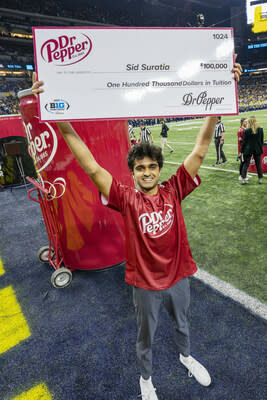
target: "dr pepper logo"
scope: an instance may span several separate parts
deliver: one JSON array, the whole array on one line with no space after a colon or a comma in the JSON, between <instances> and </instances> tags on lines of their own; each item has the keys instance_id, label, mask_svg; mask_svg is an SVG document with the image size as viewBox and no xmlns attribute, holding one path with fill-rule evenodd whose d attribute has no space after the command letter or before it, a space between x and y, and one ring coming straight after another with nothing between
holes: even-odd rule
<instances>
[{"instance_id":1,"label":"dr pepper logo","mask_svg":"<svg viewBox=\"0 0 267 400\"><path fill-rule=\"evenodd\" d=\"M30 122L26 124L23 122L26 132L29 145L29 152L30 156L34 159L36 166L37 172L40 172L44 169L50 164L54 157L57 150L58 144L57 136L55 131L52 126L48 123L40 124L40 129L34 130Z\"/></svg>"},{"instance_id":2,"label":"dr pepper logo","mask_svg":"<svg viewBox=\"0 0 267 400\"><path fill-rule=\"evenodd\" d=\"M92 49L92 42L88 36L82 33L77 32L75 36L67 35L62 35L57 38L53 38L49 39L42 45L41 50L41 55L44 61L59 66L64 66L71 65L77 63L81 61L88 56Z\"/></svg>"}]
</instances>

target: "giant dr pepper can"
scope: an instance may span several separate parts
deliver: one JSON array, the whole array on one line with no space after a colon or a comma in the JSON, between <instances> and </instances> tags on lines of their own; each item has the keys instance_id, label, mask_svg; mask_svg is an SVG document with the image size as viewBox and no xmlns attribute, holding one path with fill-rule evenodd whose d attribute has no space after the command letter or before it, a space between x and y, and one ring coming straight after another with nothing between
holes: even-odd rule
<instances>
[{"instance_id":1,"label":"giant dr pepper can","mask_svg":"<svg viewBox=\"0 0 267 400\"><path fill-rule=\"evenodd\" d=\"M72 269L101 269L115 265L125 260L125 240L123 219L119 213L102 205L98 190L73 156L55 123L40 122L38 115L37 100L32 94L30 89L19 92L21 114L29 143L29 150L35 162L37 172L44 187L50 190L53 206L54 217L66 266ZM117 179L123 183L133 186L133 180L127 165L126 159L130 146L127 120L106 120L100 121L76 122L72 124L76 131L92 152L97 162Z\"/></svg>"}]
</instances>

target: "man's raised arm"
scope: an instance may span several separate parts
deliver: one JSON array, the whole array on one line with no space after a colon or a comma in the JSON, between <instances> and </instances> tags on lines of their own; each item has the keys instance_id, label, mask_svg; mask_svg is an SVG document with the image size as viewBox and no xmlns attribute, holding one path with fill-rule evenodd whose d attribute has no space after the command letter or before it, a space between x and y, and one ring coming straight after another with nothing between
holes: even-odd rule
<instances>
[{"instance_id":1,"label":"man's raised arm","mask_svg":"<svg viewBox=\"0 0 267 400\"><path fill-rule=\"evenodd\" d=\"M184 166L191 176L194 179L204 159L209 147L209 145L213 136L214 131L217 120L216 116L211 117L206 117L202 126L201 127L196 139L195 145L192 153L188 156L184 162Z\"/></svg>"},{"instance_id":2,"label":"man's raised arm","mask_svg":"<svg viewBox=\"0 0 267 400\"><path fill-rule=\"evenodd\" d=\"M188 156L184 162L184 166L193 179L194 179L204 159L209 147L214 131L217 119L217 116L213 116L211 117L206 117L196 139L195 145L192 153ZM241 67L239 63L234 63L234 66L232 70L235 79L238 83L241 73Z\"/></svg>"},{"instance_id":3,"label":"man's raised arm","mask_svg":"<svg viewBox=\"0 0 267 400\"><path fill-rule=\"evenodd\" d=\"M86 145L81 139L73 128L69 122L57 122L57 125L69 148L81 166L97 187L102 194L108 199L112 182L112 178L111 174L99 165L94 158L91 152ZM35 77L34 75L32 90L33 94L37 95L44 91L42 87L44 83L41 81L35 81Z\"/></svg>"}]
</instances>

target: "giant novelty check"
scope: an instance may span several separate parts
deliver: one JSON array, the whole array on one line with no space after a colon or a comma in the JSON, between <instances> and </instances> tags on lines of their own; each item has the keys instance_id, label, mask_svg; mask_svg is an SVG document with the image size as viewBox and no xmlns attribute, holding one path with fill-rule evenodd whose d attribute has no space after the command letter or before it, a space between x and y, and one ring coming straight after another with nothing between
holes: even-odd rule
<instances>
[{"instance_id":1,"label":"giant novelty check","mask_svg":"<svg viewBox=\"0 0 267 400\"><path fill-rule=\"evenodd\" d=\"M42 121L114 119L212 115L233 115L238 113L236 82L232 72L234 52L234 42L232 28L207 29L203 28L94 28L86 27L72 28L33 28L34 38L35 62L38 79L45 82L45 92L39 96L39 114Z\"/></svg>"}]
</instances>

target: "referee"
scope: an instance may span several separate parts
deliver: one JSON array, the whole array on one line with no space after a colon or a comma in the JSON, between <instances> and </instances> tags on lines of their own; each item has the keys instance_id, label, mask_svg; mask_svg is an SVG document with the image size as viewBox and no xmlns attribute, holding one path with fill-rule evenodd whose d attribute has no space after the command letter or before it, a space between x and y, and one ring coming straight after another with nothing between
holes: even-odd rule
<instances>
[{"instance_id":1,"label":"referee","mask_svg":"<svg viewBox=\"0 0 267 400\"><path fill-rule=\"evenodd\" d=\"M138 143L142 142L151 143L149 142L153 143L153 137L151 131L147 128L143 122L140 122L140 130L138 139Z\"/></svg>"},{"instance_id":2,"label":"referee","mask_svg":"<svg viewBox=\"0 0 267 400\"><path fill-rule=\"evenodd\" d=\"M224 125L221 121L221 117L219 115L217 118L217 122L215 127L214 136L214 140L217 156L217 160L215 164L212 165L215 166L226 163L227 161L225 155L223 151L224 137L225 130ZM220 161L222 158L222 162Z\"/></svg>"}]
</instances>

